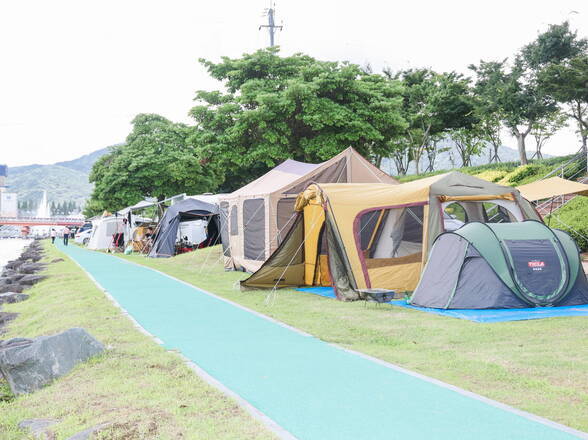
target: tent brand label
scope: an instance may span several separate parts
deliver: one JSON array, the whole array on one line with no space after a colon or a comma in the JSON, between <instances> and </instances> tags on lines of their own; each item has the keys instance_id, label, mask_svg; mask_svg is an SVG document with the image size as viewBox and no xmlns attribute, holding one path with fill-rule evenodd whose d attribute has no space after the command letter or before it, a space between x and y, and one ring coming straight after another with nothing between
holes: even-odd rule
<instances>
[{"instance_id":1,"label":"tent brand label","mask_svg":"<svg viewBox=\"0 0 588 440\"><path fill-rule=\"evenodd\" d=\"M529 261L528 263L528 267L535 271L541 271L545 266L545 262L543 261Z\"/></svg>"}]
</instances>

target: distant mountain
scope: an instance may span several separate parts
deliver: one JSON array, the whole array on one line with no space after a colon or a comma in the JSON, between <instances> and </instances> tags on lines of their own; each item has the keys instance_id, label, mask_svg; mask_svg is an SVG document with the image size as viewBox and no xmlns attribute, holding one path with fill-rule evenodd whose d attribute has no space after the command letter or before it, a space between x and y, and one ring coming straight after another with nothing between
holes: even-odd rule
<instances>
[{"instance_id":1,"label":"distant mountain","mask_svg":"<svg viewBox=\"0 0 588 440\"><path fill-rule=\"evenodd\" d=\"M73 160L61 162L51 165L41 165L37 164L8 168L7 182L11 191L17 193L20 201L31 200L36 202L40 200L43 190L47 190L48 200L57 202L74 200L79 206L90 196L92 189L92 184L87 180L93 164L102 156L109 152L108 148L104 148Z\"/></svg>"},{"instance_id":2,"label":"distant mountain","mask_svg":"<svg viewBox=\"0 0 588 440\"><path fill-rule=\"evenodd\" d=\"M449 148L449 150L436 155L434 167L435 170L447 170L458 169L462 167L461 158L454 144L451 140L445 140L438 144L438 148ZM519 155L517 150L506 146L500 146L498 156L502 162L519 162ZM472 158L471 165L475 166L487 164L489 160L490 149L484 149L480 155ZM398 175L396 167L394 163L391 159L383 159L381 166L382 170L392 175ZM429 162L427 157L424 154L421 159L420 168L422 172L428 168ZM414 174L416 171L414 163L411 163L407 174ZM545 154L542 156L546 159L553 156ZM532 156L532 152L526 151L529 158Z\"/></svg>"},{"instance_id":3,"label":"distant mountain","mask_svg":"<svg viewBox=\"0 0 588 440\"><path fill-rule=\"evenodd\" d=\"M89 174L94 163L102 156L109 152L109 148L103 148L92 153L88 154L76 159L68 161L55 163L55 165L64 167L79 171L84 173Z\"/></svg>"}]
</instances>

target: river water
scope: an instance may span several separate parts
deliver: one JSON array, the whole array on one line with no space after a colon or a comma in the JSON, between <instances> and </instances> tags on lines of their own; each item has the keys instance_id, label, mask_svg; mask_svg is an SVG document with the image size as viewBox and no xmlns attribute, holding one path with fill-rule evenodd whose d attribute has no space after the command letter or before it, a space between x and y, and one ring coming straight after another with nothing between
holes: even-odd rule
<instances>
[{"instance_id":1,"label":"river water","mask_svg":"<svg viewBox=\"0 0 588 440\"><path fill-rule=\"evenodd\" d=\"M9 261L19 257L25 247L30 244L32 240L22 239L0 239L0 271L2 270L5 264Z\"/></svg>"}]
</instances>

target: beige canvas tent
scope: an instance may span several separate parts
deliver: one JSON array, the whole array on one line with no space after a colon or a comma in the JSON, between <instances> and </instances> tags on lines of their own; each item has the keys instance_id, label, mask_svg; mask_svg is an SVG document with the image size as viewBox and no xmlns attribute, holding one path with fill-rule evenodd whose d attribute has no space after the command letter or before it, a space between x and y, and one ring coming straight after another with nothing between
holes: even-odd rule
<instances>
[{"instance_id":1,"label":"beige canvas tent","mask_svg":"<svg viewBox=\"0 0 588 440\"><path fill-rule=\"evenodd\" d=\"M412 291L416 288L433 242L441 234L469 222L492 223L507 223L541 219L528 201L522 198L515 188L500 185L457 172L451 172L395 186L380 184L311 184L297 199L295 225L284 241L259 270L240 284L244 288L265 288L322 285L332 285L339 299L350 300L361 298L364 289L391 289L399 291Z\"/></svg>"},{"instance_id":2,"label":"beige canvas tent","mask_svg":"<svg viewBox=\"0 0 588 440\"><path fill-rule=\"evenodd\" d=\"M352 148L348 148L328 161L318 164L310 164L291 160L287 160L256 180L232 193L219 197L222 242L225 259L225 268L255 272L278 246L292 226L295 216L293 208L297 196L311 183L371 183L398 184L396 180L373 165Z\"/></svg>"}]
</instances>

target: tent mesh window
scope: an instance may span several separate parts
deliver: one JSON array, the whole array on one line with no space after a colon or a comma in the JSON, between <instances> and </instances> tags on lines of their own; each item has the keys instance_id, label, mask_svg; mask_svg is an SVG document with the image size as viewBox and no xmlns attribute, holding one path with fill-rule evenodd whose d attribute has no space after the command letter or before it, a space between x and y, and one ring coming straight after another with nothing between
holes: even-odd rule
<instances>
[{"instance_id":1,"label":"tent mesh window","mask_svg":"<svg viewBox=\"0 0 588 440\"><path fill-rule=\"evenodd\" d=\"M284 239L291 228L294 222L296 215L294 209L294 205L297 198L291 198L287 197L279 200L277 204L277 226L278 230L277 239L278 246Z\"/></svg>"},{"instance_id":2,"label":"tent mesh window","mask_svg":"<svg viewBox=\"0 0 588 440\"><path fill-rule=\"evenodd\" d=\"M265 235L266 231L265 218L265 203L263 198L245 200L243 204L243 223L244 245L244 257L249 260L260 261L265 261Z\"/></svg>"},{"instance_id":3,"label":"tent mesh window","mask_svg":"<svg viewBox=\"0 0 588 440\"><path fill-rule=\"evenodd\" d=\"M239 234L238 225L238 215L237 206L235 205L231 207L230 216L230 236L234 236Z\"/></svg>"},{"instance_id":4,"label":"tent mesh window","mask_svg":"<svg viewBox=\"0 0 588 440\"><path fill-rule=\"evenodd\" d=\"M489 202L483 203L485 223L509 223L515 221L513 215L505 207Z\"/></svg>"},{"instance_id":5,"label":"tent mesh window","mask_svg":"<svg viewBox=\"0 0 588 440\"><path fill-rule=\"evenodd\" d=\"M445 209L445 213L447 214L452 218L460 221L465 223L469 222L467 213L464 207L458 202L448 204Z\"/></svg>"},{"instance_id":6,"label":"tent mesh window","mask_svg":"<svg viewBox=\"0 0 588 440\"><path fill-rule=\"evenodd\" d=\"M423 206L387 209L365 213L360 220L360 234L361 252L371 267L370 260L383 260L378 265L389 263L420 261L422 249L423 223Z\"/></svg>"},{"instance_id":7,"label":"tent mesh window","mask_svg":"<svg viewBox=\"0 0 588 440\"><path fill-rule=\"evenodd\" d=\"M221 239L222 243L223 255L230 257L230 249L228 237L229 233L228 217L229 217L229 202L222 202L219 204L220 212L220 227Z\"/></svg>"}]
</instances>

